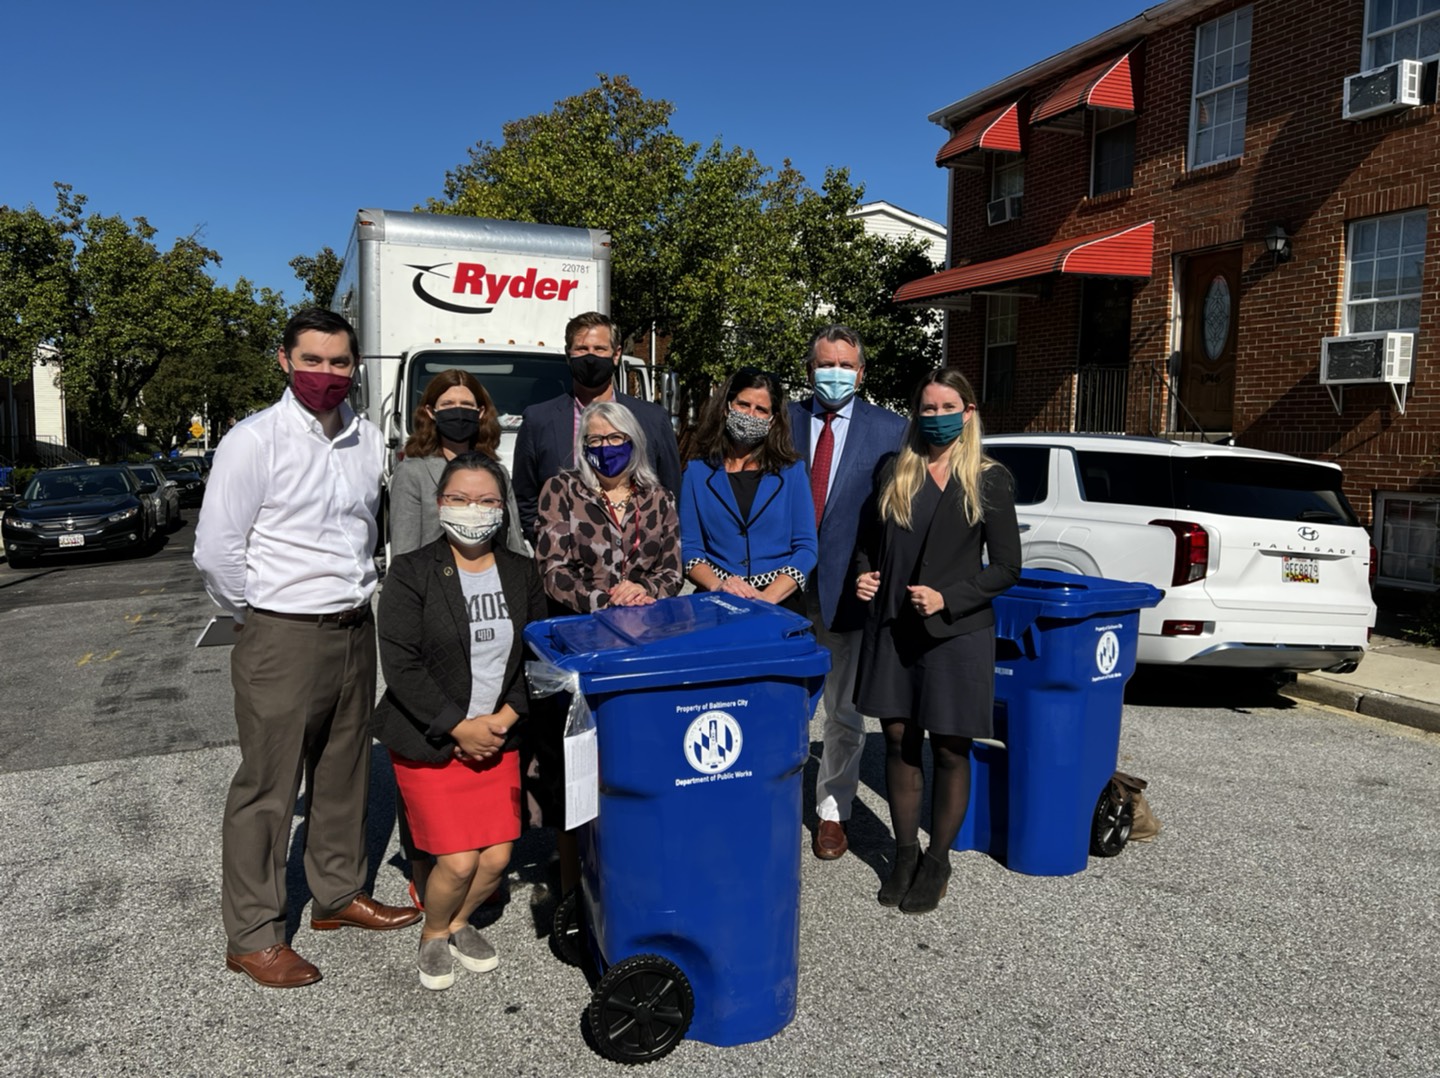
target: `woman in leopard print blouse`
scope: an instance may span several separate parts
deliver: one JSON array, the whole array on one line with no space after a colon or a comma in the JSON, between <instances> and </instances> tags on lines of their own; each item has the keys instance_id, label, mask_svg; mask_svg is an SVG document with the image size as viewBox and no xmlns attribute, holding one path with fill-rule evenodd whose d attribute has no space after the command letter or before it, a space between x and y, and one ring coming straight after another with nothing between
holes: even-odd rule
<instances>
[{"instance_id":1,"label":"woman in leopard print blouse","mask_svg":"<svg viewBox=\"0 0 1440 1078\"><path fill-rule=\"evenodd\" d=\"M536 556L546 592L559 612L587 613L613 605L644 605L679 593L682 583L676 498L660 484L650 464L643 430L627 407L612 401L590 404L579 417L575 449L576 468L563 471L545 483L538 501Z\"/></svg>"},{"instance_id":2,"label":"woman in leopard print blouse","mask_svg":"<svg viewBox=\"0 0 1440 1078\"><path fill-rule=\"evenodd\" d=\"M676 497L661 485L651 464L644 432L628 408L614 401L593 403L583 410L577 423L574 456L578 467L561 471L544 485L538 498L535 553L552 614L586 613L612 606L646 605L678 594L682 585ZM576 833L563 831L564 793L563 713L551 713L543 703L533 710L528 732L524 783L531 822L556 827L561 891L565 894L579 882L580 866Z\"/></svg>"}]
</instances>

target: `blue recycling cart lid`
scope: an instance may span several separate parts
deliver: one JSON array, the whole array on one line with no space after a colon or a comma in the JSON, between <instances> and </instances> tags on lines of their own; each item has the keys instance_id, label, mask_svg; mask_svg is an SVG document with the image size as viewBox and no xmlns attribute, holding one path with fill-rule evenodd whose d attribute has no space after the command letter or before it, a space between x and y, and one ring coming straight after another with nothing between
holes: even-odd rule
<instances>
[{"instance_id":1,"label":"blue recycling cart lid","mask_svg":"<svg viewBox=\"0 0 1440 1078\"><path fill-rule=\"evenodd\" d=\"M1039 619L1075 621L1097 616L1131 612L1157 605L1165 594L1162 590L1143 582L1130 582L1043 569L1024 569L1019 582L993 601L997 637L1018 641L1027 628Z\"/></svg>"},{"instance_id":2,"label":"blue recycling cart lid","mask_svg":"<svg viewBox=\"0 0 1440 1078\"><path fill-rule=\"evenodd\" d=\"M665 599L646 606L609 608L587 615L560 618L529 624L523 636L539 656L562 668L581 673L584 691L650 687L778 675L808 677L829 671L830 653L815 642L809 619L770 603L710 592Z\"/></svg>"}]
</instances>

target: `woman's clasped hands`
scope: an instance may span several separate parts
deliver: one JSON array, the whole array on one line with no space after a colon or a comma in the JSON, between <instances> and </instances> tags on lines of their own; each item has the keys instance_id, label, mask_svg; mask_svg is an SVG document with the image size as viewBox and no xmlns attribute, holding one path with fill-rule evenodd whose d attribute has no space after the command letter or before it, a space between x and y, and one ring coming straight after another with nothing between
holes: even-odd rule
<instances>
[{"instance_id":1,"label":"woman's clasped hands","mask_svg":"<svg viewBox=\"0 0 1440 1078\"><path fill-rule=\"evenodd\" d=\"M456 743L455 755L462 759L485 760L499 753L504 743L509 727L503 716L499 714L473 716L461 721L450 733Z\"/></svg>"}]
</instances>

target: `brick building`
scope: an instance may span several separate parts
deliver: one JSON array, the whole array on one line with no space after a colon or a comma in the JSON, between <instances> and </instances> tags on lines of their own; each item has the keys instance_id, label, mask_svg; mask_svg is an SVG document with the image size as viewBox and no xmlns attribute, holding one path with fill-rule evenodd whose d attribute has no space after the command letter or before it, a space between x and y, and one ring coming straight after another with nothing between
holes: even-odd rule
<instances>
[{"instance_id":1,"label":"brick building","mask_svg":"<svg viewBox=\"0 0 1440 1078\"><path fill-rule=\"evenodd\" d=\"M946 308L946 356L977 385L989 431L1083 430L1207 438L1341 463L1356 511L1374 527L1382 583L1426 587L1440 585L1440 306L1440 159L1440 118L1433 103L1440 42L1440 4L1428 0L1167 0L1131 20L933 113L948 134L936 162L949 171L949 268L899 290L896 300Z\"/></svg>"}]
</instances>

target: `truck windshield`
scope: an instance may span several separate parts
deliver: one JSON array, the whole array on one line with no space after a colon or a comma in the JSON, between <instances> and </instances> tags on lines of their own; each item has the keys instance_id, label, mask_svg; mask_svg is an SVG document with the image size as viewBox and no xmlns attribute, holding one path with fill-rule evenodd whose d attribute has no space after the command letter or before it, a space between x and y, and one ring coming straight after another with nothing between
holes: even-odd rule
<instances>
[{"instance_id":1,"label":"truck windshield","mask_svg":"<svg viewBox=\"0 0 1440 1078\"><path fill-rule=\"evenodd\" d=\"M422 354L413 361L409 373L409 406L403 418L407 429L430 381L435 375L450 369L461 369L473 375L490 395L504 426L515 426L526 407L569 392L571 379L568 366L563 357L528 353L472 353L447 351L443 353Z\"/></svg>"},{"instance_id":2,"label":"truck windshield","mask_svg":"<svg viewBox=\"0 0 1440 1078\"><path fill-rule=\"evenodd\" d=\"M1176 463L1177 507L1244 517L1353 526L1359 524L1341 489L1342 475L1337 469L1311 464L1267 461L1259 459L1210 457Z\"/></svg>"}]
</instances>

